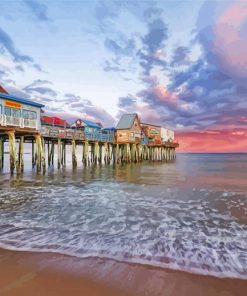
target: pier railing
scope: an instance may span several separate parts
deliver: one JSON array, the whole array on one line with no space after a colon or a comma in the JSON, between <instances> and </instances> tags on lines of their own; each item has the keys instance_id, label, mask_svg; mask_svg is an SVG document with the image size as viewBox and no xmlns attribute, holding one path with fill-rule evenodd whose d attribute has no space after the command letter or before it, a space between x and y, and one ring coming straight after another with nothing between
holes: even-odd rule
<instances>
[{"instance_id":1,"label":"pier railing","mask_svg":"<svg viewBox=\"0 0 247 296\"><path fill-rule=\"evenodd\" d=\"M99 131L101 132L91 133L85 133L86 139L86 140L90 141L94 141L109 142L113 142L114 140L114 135L110 133L106 133Z\"/></svg>"},{"instance_id":2,"label":"pier railing","mask_svg":"<svg viewBox=\"0 0 247 296\"><path fill-rule=\"evenodd\" d=\"M67 139L83 140L90 141L109 142L113 142L114 140L114 133L112 133L101 131L94 132L90 133L91 132L86 132L86 133L82 130L73 129L68 127L50 126L42 125L41 130L41 135L44 137L56 138Z\"/></svg>"},{"instance_id":3,"label":"pier railing","mask_svg":"<svg viewBox=\"0 0 247 296\"><path fill-rule=\"evenodd\" d=\"M85 140L85 133L82 131L80 131L69 128L53 126L54 127L48 126L42 126L41 129L41 133L43 137L54 138L70 139Z\"/></svg>"},{"instance_id":4,"label":"pier railing","mask_svg":"<svg viewBox=\"0 0 247 296\"><path fill-rule=\"evenodd\" d=\"M0 116L0 125L3 126L12 126L16 127L25 128L37 129L37 120L27 119L16 117L6 115L2 114Z\"/></svg>"},{"instance_id":5,"label":"pier railing","mask_svg":"<svg viewBox=\"0 0 247 296\"><path fill-rule=\"evenodd\" d=\"M165 146L169 148L177 148L179 147L179 143L175 142L165 141L158 144L153 142L149 142L148 145L148 146L152 147L153 145L154 147L161 146Z\"/></svg>"}]
</instances>

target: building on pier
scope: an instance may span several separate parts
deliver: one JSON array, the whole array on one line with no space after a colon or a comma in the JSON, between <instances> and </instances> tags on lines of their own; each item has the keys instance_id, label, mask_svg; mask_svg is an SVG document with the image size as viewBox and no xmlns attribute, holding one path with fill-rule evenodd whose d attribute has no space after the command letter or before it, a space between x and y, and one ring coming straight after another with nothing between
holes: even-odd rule
<instances>
[{"instance_id":1,"label":"building on pier","mask_svg":"<svg viewBox=\"0 0 247 296\"><path fill-rule=\"evenodd\" d=\"M111 162L115 164L123 163L138 162L144 160L158 161L175 159L175 150L178 146L178 143L174 143L174 132L155 125L145 124L141 125L140 119L136 113L130 114L124 114L119 121L116 128L103 128L100 123L82 119L78 119L75 123L71 125L65 120L58 117L41 116L43 105L10 95L4 89L0 87L0 171L3 167L5 154L5 145L8 141L9 166L11 175L15 172L20 175L24 170L24 143L30 143L32 151L31 157L32 161L32 168L36 167L36 172L45 171L47 165L53 167L56 159L58 170L62 166L66 166L66 147L71 144L71 155L73 168L77 168L77 146L82 145L82 150L81 158L84 166L91 164L110 164ZM53 156L57 154L56 158Z\"/></svg>"},{"instance_id":2,"label":"building on pier","mask_svg":"<svg viewBox=\"0 0 247 296\"><path fill-rule=\"evenodd\" d=\"M77 119L75 123L71 125L72 128L84 131L86 140L101 141L101 133L102 125L99 123L94 122L89 120L83 119Z\"/></svg>"},{"instance_id":3,"label":"building on pier","mask_svg":"<svg viewBox=\"0 0 247 296\"><path fill-rule=\"evenodd\" d=\"M102 131L102 141L107 141L111 142L115 141L115 138L116 130L113 126L112 128L103 128Z\"/></svg>"},{"instance_id":4,"label":"building on pier","mask_svg":"<svg viewBox=\"0 0 247 296\"><path fill-rule=\"evenodd\" d=\"M142 128L143 134L147 139L147 143L150 144L161 144L161 126L151 124L143 123L141 124Z\"/></svg>"},{"instance_id":5,"label":"building on pier","mask_svg":"<svg viewBox=\"0 0 247 296\"><path fill-rule=\"evenodd\" d=\"M31 101L8 94L5 89L1 87L0 90L0 129L13 128L16 130L41 130L41 123L40 119L41 113L41 109L45 105Z\"/></svg>"},{"instance_id":6,"label":"building on pier","mask_svg":"<svg viewBox=\"0 0 247 296\"><path fill-rule=\"evenodd\" d=\"M110 128L103 128L102 124L98 122L97 123L95 122L83 119L77 119L75 123L71 125L72 130L73 129L84 131L86 140L91 141L111 142L115 141L115 131L116 129L114 127Z\"/></svg>"},{"instance_id":7,"label":"building on pier","mask_svg":"<svg viewBox=\"0 0 247 296\"><path fill-rule=\"evenodd\" d=\"M139 117L136 113L132 113L134 114L123 114L118 123L116 127L116 139L117 143L141 143L142 135L142 130L141 123Z\"/></svg>"},{"instance_id":8,"label":"building on pier","mask_svg":"<svg viewBox=\"0 0 247 296\"><path fill-rule=\"evenodd\" d=\"M42 135L47 137L62 138L69 138L67 139L73 138L74 134L74 131L70 128L70 124L65 120L61 118L57 117L51 117L46 115L42 115L44 116L41 116L41 133ZM85 138L84 133L78 138Z\"/></svg>"},{"instance_id":9,"label":"building on pier","mask_svg":"<svg viewBox=\"0 0 247 296\"><path fill-rule=\"evenodd\" d=\"M44 116L41 116L41 122L42 126L49 126L62 127L66 128L70 127L70 124L65 120L61 118L57 117L51 117L46 115L42 115Z\"/></svg>"},{"instance_id":10,"label":"building on pier","mask_svg":"<svg viewBox=\"0 0 247 296\"><path fill-rule=\"evenodd\" d=\"M175 136L174 131L162 127L161 130L161 138L162 142L174 142Z\"/></svg>"}]
</instances>

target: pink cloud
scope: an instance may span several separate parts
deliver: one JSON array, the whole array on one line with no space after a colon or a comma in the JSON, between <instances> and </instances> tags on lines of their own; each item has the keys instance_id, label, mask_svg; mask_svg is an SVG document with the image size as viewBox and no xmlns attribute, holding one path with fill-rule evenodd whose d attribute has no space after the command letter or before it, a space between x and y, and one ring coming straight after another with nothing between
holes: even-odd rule
<instances>
[{"instance_id":1,"label":"pink cloud","mask_svg":"<svg viewBox=\"0 0 247 296\"><path fill-rule=\"evenodd\" d=\"M179 150L181 152L247 152L247 129L233 129L228 130L214 130L196 131L192 131L176 132L176 141L178 141L180 145Z\"/></svg>"},{"instance_id":2,"label":"pink cloud","mask_svg":"<svg viewBox=\"0 0 247 296\"><path fill-rule=\"evenodd\" d=\"M157 100L161 102L165 102L171 105L177 105L178 103L178 98L175 93L173 93L169 91L163 86L159 84L160 85L156 85L153 89L153 93Z\"/></svg>"},{"instance_id":3,"label":"pink cloud","mask_svg":"<svg viewBox=\"0 0 247 296\"><path fill-rule=\"evenodd\" d=\"M247 28L246 24L247 18L247 2L243 1L236 1L221 14L218 18L215 25L214 30L215 37L214 44L214 49L226 70L237 76L244 77L247 73Z\"/></svg>"}]
</instances>

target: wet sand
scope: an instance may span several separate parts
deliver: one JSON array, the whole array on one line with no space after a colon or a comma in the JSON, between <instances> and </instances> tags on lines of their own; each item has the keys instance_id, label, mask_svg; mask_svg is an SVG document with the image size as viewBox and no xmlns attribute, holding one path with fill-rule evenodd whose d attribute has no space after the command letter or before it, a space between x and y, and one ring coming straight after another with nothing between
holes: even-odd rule
<instances>
[{"instance_id":1,"label":"wet sand","mask_svg":"<svg viewBox=\"0 0 247 296\"><path fill-rule=\"evenodd\" d=\"M99 296L110 295L118 296L145 295L156 296L160 295L164 296L201 295L208 295L212 296L217 295L225 296L236 295L246 295L247 287L247 281L235 279L223 279L210 276L193 275L188 273L151 267L137 264L130 264L118 262L112 260L98 259L80 259L64 255L43 253L23 252L0 250L0 295L11 296L34 296L72 295Z\"/></svg>"}]
</instances>

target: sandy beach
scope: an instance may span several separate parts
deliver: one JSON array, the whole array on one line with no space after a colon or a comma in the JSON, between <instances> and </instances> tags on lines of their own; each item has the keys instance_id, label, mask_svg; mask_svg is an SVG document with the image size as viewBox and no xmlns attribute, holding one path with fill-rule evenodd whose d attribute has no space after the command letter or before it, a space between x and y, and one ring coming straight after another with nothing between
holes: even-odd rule
<instances>
[{"instance_id":1,"label":"sandy beach","mask_svg":"<svg viewBox=\"0 0 247 296\"><path fill-rule=\"evenodd\" d=\"M0 255L0 295L11 296L33 295L40 296L46 295L50 296L57 295L79 295L92 296L117 295L121 296L128 295L150 295L154 296L159 295L169 296L194 295L208 295L212 296L217 295L227 296L234 295L246 295L247 285L247 281L234 279L224 279L208 276L193 275L188 273L156 268L135 264L129 264L117 262L111 260L95 259L80 259L73 257L56 254L25 252L20 252L1 250Z\"/></svg>"}]
</instances>

